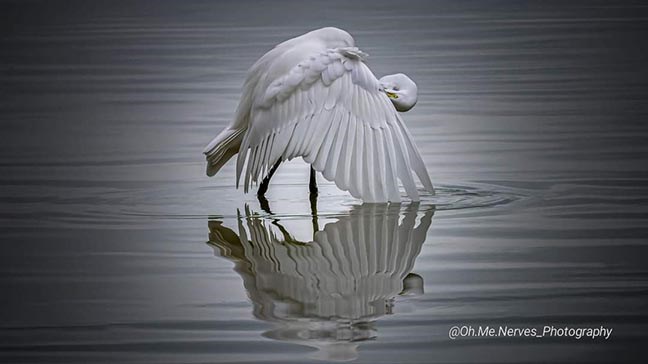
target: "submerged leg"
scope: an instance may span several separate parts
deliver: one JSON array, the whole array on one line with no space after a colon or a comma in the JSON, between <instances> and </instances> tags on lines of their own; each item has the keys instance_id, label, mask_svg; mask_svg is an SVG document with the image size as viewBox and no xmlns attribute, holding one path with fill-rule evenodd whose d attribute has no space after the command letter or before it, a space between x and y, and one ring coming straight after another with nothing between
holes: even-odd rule
<instances>
[{"instance_id":1,"label":"submerged leg","mask_svg":"<svg viewBox=\"0 0 648 364\"><path fill-rule=\"evenodd\" d=\"M311 194L317 195L318 193L318 191L316 181L316 173L312 166L311 167L310 172L310 176L309 189Z\"/></svg>"},{"instance_id":2,"label":"submerged leg","mask_svg":"<svg viewBox=\"0 0 648 364\"><path fill-rule=\"evenodd\" d=\"M262 197L267 191L269 184L271 178L276 171L279 166L282 160L278 160L275 164L270 170L267 176L262 180L261 184L257 193L257 196Z\"/></svg>"}]
</instances>

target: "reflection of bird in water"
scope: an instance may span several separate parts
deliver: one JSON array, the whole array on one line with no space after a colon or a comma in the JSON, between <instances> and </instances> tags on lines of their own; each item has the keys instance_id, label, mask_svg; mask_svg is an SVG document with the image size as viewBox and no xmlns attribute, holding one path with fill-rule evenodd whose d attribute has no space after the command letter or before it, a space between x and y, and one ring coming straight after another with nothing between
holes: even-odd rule
<instances>
[{"instance_id":1,"label":"reflection of bird in water","mask_svg":"<svg viewBox=\"0 0 648 364\"><path fill-rule=\"evenodd\" d=\"M310 192L316 194L315 171L319 171L325 179L332 181L341 189L366 202L400 202L398 179L402 183L408 196L418 202L419 196L414 179L415 173L426 190L433 194L433 187L420 154L398 111L405 112L417 103L417 85L408 77L403 74L388 75L378 80L365 63L366 54L359 50L350 34L340 29L329 27L312 31L279 44L260 58L249 70L235 119L208 144L204 151L208 161L207 174L211 176L218 172L227 161L237 153L237 187L245 169L243 183L245 192L255 183L262 179L258 192L261 197L267 190L270 179L283 161L301 157L311 166Z\"/></svg>"},{"instance_id":2,"label":"reflection of bird in water","mask_svg":"<svg viewBox=\"0 0 648 364\"><path fill-rule=\"evenodd\" d=\"M424 241L434 212L434 208L421 209L420 223L416 226L419 204L411 204L407 206L369 204L354 207L349 213L314 233L313 241L305 243L295 241L277 219L271 221L252 213L246 206L245 216L238 219L238 234L222 225L221 221L209 221L210 243L218 254L235 262L235 269L241 276L254 307L253 312L258 319L277 323L279 327L266 333L266 337L318 347L317 357L328 360L349 360L356 357L357 342L375 337L372 321L384 315L392 313L393 299L396 295L422 293L422 277L410 273Z\"/></svg>"}]
</instances>

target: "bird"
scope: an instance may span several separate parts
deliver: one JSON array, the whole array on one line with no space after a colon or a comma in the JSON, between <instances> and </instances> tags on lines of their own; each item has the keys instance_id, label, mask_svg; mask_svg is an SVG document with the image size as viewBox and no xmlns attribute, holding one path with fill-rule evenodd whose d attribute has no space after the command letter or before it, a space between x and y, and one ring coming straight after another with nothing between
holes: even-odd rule
<instances>
[{"instance_id":1,"label":"bird","mask_svg":"<svg viewBox=\"0 0 648 364\"><path fill-rule=\"evenodd\" d=\"M266 193L270 180L281 163L299 157L311 166L309 186L310 194L317 194L316 172L356 198L368 203L400 202L399 179L409 199L419 201L420 197L414 178L414 173L427 192L434 195L434 189L424 162L399 113L408 111L417 103L417 84L402 72L377 79L366 64L367 54L356 47L353 37L346 31L333 27L325 27L304 34L278 44L255 62L248 72L233 121L205 147L208 177L214 175L236 154L236 189L242 183L245 194L253 184L260 185L257 194L260 199Z\"/></svg>"}]
</instances>

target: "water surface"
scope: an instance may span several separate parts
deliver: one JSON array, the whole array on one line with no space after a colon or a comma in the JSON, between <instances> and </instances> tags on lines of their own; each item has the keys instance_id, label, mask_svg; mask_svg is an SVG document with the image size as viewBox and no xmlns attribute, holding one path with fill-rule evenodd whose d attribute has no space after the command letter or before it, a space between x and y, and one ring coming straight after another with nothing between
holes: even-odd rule
<instances>
[{"instance_id":1,"label":"water surface","mask_svg":"<svg viewBox=\"0 0 648 364\"><path fill-rule=\"evenodd\" d=\"M374 2L127 1L1 1L0 49L0 358L5 362L295 363L350 360L360 363L500 362L640 362L648 319L648 245L648 109L646 99L648 9L640 2L524 2L492 1ZM215 179L205 177L202 147L232 119L247 67L276 43L315 28L332 25L348 30L370 56L369 64L376 75L404 72L417 81L420 92L418 106L403 116L422 153L438 192L417 204L363 205L321 178L316 215L308 198L308 167L299 161L280 167L268 194L268 213L253 196L234 189L234 166L229 163ZM456 325L613 327L610 340L557 338L448 338L448 329Z\"/></svg>"}]
</instances>

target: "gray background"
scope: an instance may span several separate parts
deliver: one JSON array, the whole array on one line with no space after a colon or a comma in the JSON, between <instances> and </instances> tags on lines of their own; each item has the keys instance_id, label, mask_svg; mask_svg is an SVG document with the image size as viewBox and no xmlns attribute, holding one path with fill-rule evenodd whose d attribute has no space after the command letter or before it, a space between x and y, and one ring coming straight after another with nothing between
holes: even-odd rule
<instances>
[{"instance_id":1,"label":"gray background","mask_svg":"<svg viewBox=\"0 0 648 364\"><path fill-rule=\"evenodd\" d=\"M232 163L213 179L205 177L202 147L232 119L247 67L276 43L322 26L336 26L351 32L358 47L371 54L368 63L376 75L405 72L419 84L419 104L404 116L438 189L438 197L425 196L422 205L438 209L413 270L424 278L426 295L395 300L395 312L376 321L377 337L359 344L358 363L476 362L642 362L647 319L648 155L648 55L645 38L648 23L648 9L641 1L373 1L369 2L213 1L0 1L0 358L5 362L306 362L314 349L262 336L273 324L255 318L240 278L229 260L215 257L207 242L209 217L237 230L237 214L246 204L260 212L257 200L235 189ZM449 341L446 331L455 324L608 326L615 329L611 340L468 338ZM273 211L283 216L290 233L308 237L310 225L305 166L298 162L281 167L268 194ZM320 227L346 215L358 202L321 179Z\"/></svg>"}]
</instances>

